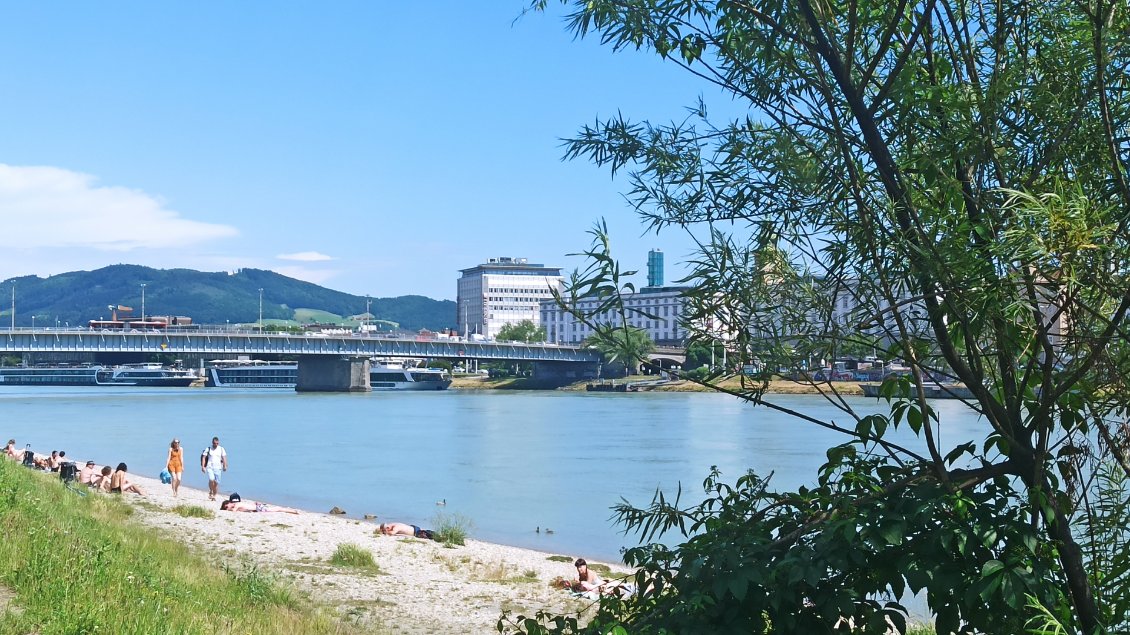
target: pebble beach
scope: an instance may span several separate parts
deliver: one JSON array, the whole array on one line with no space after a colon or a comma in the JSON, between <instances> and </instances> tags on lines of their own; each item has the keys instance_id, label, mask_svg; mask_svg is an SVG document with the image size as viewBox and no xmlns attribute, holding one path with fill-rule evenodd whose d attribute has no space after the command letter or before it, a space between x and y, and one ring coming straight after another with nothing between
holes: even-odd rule
<instances>
[{"instance_id":1,"label":"pebble beach","mask_svg":"<svg viewBox=\"0 0 1130 635\"><path fill-rule=\"evenodd\" d=\"M131 475L130 480L141 487L145 495L125 494L121 497L136 509L135 519L200 553L204 558L234 566L256 566L321 605L327 606L360 630L381 633L493 633L502 610L531 616L539 609L574 614L588 610L593 603L551 585L556 577L575 578L573 559L587 554L553 554L468 539L465 546L448 547L433 541L400 536L381 536L377 530L379 523L398 519L379 517L379 510L348 510L345 516L305 510L298 514L219 511L219 502L208 501L207 491L181 486L177 497L157 479ZM330 564L331 557L341 544L350 544L371 552L377 567L365 569ZM212 518L185 517L173 511L177 505L201 507L215 512ZM612 563L596 563L609 565L614 575L629 573L625 567ZM245 500L258 500L252 492L239 492ZM365 514L375 514L373 519L359 518Z\"/></svg>"}]
</instances>

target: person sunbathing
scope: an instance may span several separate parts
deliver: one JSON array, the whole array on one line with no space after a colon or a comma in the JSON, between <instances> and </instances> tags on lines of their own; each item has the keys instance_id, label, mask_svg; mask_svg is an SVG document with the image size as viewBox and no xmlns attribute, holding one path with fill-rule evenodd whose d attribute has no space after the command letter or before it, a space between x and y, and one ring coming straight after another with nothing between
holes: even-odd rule
<instances>
[{"instance_id":1,"label":"person sunbathing","mask_svg":"<svg viewBox=\"0 0 1130 635\"><path fill-rule=\"evenodd\" d=\"M92 477L91 486L96 488L104 492L109 493L110 491L112 478L111 477L113 470L108 465L103 467L100 474Z\"/></svg>"},{"instance_id":2,"label":"person sunbathing","mask_svg":"<svg viewBox=\"0 0 1130 635\"><path fill-rule=\"evenodd\" d=\"M589 597L594 597L601 594L611 594L621 596L635 592L634 586L621 580L605 580L594 572L589 570L587 563L583 558L578 558L575 563L579 579L572 585L574 590Z\"/></svg>"},{"instance_id":3,"label":"person sunbathing","mask_svg":"<svg viewBox=\"0 0 1130 635\"><path fill-rule=\"evenodd\" d=\"M140 495L144 494L138 486L128 481L127 476L127 467L125 463L119 463L116 470L111 474L109 491L112 493L118 493L131 492Z\"/></svg>"},{"instance_id":4,"label":"person sunbathing","mask_svg":"<svg viewBox=\"0 0 1130 635\"><path fill-rule=\"evenodd\" d=\"M390 522L388 523L382 523L379 528L381 534L390 536L401 535L410 536L423 539L434 539L432 530L422 529L419 526L396 522Z\"/></svg>"},{"instance_id":5,"label":"person sunbathing","mask_svg":"<svg viewBox=\"0 0 1130 635\"><path fill-rule=\"evenodd\" d=\"M578 578L576 588L581 591L585 592L592 591L599 591L605 581L600 576L594 572L589 570L587 563L583 558L578 558L575 562L575 566L577 570Z\"/></svg>"},{"instance_id":6,"label":"person sunbathing","mask_svg":"<svg viewBox=\"0 0 1130 635\"><path fill-rule=\"evenodd\" d=\"M297 514L301 512L297 509L253 501L233 500L228 500L221 502L220 509L224 511L247 512L275 512Z\"/></svg>"}]
</instances>

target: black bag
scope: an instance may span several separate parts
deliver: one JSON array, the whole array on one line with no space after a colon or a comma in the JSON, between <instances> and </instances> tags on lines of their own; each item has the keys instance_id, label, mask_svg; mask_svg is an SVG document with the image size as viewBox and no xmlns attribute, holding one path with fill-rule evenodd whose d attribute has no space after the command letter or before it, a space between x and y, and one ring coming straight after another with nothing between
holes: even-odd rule
<instances>
[{"instance_id":1,"label":"black bag","mask_svg":"<svg viewBox=\"0 0 1130 635\"><path fill-rule=\"evenodd\" d=\"M61 480L65 483L76 481L78 469L74 462L66 462L60 465L59 473Z\"/></svg>"},{"instance_id":2,"label":"black bag","mask_svg":"<svg viewBox=\"0 0 1130 635\"><path fill-rule=\"evenodd\" d=\"M26 467L33 468L35 467L34 457L34 453L30 447L29 443L25 448L23 455L22 461L22 465Z\"/></svg>"}]
</instances>

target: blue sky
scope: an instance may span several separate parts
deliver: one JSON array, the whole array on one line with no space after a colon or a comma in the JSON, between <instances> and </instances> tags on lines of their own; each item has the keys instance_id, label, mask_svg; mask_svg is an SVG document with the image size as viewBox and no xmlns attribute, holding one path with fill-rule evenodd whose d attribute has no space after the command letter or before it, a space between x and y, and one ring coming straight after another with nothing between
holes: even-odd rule
<instances>
[{"instance_id":1,"label":"blue sky","mask_svg":"<svg viewBox=\"0 0 1130 635\"><path fill-rule=\"evenodd\" d=\"M627 183L584 161L562 162L561 141L582 125L621 111L634 119L675 120L709 87L644 53L614 53L593 40L577 41L565 30L562 5L518 19L526 0L398 2L372 0L323 2L59 2L7 3L0 8L0 127L1 279L27 274L46 275L122 263L219 271L248 267L269 269L346 292L384 297L412 294L454 299L457 271L500 255L573 269L584 263L565 255L588 247L588 231L602 216L610 222L615 254L625 266L646 272L646 251L658 247L666 253L668 284L682 272L678 265L693 249L690 239L674 231L648 235L622 197Z\"/></svg>"}]
</instances>

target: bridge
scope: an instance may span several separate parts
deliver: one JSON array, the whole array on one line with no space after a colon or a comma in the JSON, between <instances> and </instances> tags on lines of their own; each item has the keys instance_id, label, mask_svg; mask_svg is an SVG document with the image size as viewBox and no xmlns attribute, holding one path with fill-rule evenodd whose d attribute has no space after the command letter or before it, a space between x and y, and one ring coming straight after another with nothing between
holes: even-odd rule
<instances>
[{"instance_id":1,"label":"bridge","mask_svg":"<svg viewBox=\"0 0 1130 635\"><path fill-rule=\"evenodd\" d=\"M0 354L73 354L86 357L110 354L164 354L223 358L279 356L297 357L300 366L299 375L311 377L325 373L302 373L303 365L325 371L332 377L340 374L329 370L343 368L340 363L355 364L376 357L438 358L452 360L534 362L535 377L580 377L585 370L594 369L601 360L599 353L588 349L539 343L489 342L446 340L425 340L360 335L306 334L302 335L241 330L179 330L157 331L125 330L98 330L82 328L14 328L0 331ZM345 387L336 379L330 379L330 388L309 388L313 390L342 390L357 389L351 381ZM355 366L348 374L356 375Z\"/></svg>"},{"instance_id":2,"label":"bridge","mask_svg":"<svg viewBox=\"0 0 1130 635\"><path fill-rule=\"evenodd\" d=\"M685 364L686 357L684 348L667 346L657 346L647 357L649 361L661 370L676 368L680 367Z\"/></svg>"}]
</instances>

